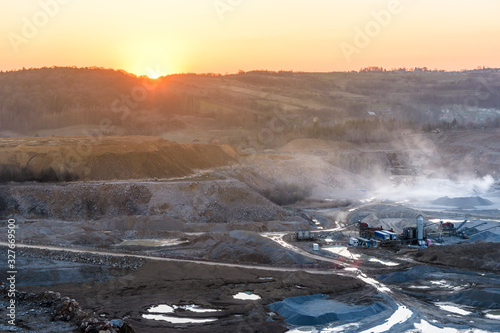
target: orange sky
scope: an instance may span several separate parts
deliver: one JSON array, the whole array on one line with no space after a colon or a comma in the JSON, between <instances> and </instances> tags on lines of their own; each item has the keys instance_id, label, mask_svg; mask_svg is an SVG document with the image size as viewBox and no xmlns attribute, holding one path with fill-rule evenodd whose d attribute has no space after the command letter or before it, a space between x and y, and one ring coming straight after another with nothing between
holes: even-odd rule
<instances>
[{"instance_id":1,"label":"orange sky","mask_svg":"<svg viewBox=\"0 0 500 333\"><path fill-rule=\"evenodd\" d=\"M135 74L160 75L184 72L197 72L234 73L239 70L266 69L272 70L325 71L357 70L365 66L439 68L451 70L481 66L500 67L500 19L500 0L247 0L30 0L15 1L0 0L0 70L50 66L93 66L122 69Z\"/></svg>"}]
</instances>

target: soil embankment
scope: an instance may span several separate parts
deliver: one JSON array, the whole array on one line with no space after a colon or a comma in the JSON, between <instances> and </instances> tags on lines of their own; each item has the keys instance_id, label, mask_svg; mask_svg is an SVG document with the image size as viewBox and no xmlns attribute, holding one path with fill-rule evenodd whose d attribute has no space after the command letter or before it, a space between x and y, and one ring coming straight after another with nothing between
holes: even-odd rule
<instances>
[{"instance_id":1,"label":"soil embankment","mask_svg":"<svg viewBox=\"0 0 500 333\"><path fill-rule=\"evenodd\" d=\"M223 166L236 162L239 154L232 148L226 145L210 145L190 143L184 144L170 142L158 137L130 136L121 137L117 136L104 137L81 136L77 137L23 138L0 139L0 160L2 180L11 180L8 176L21 179L11 179L22 180L38 179L51 181L68 179L89 180L113 180L184 177L193 174L195 170L206 169Z\"/></svg>"},{"instance_id":2,"label":"soil embankment","mask_svg":"<svg viewBox=\"0 0 500 333\"><path fill-rule=\"evenodd\" d=\"M271 202L239 181L231 179L191 180L166 181L164 182L96 182L86 183L80 182L61 184L41 184L31 183L0 186L0 215L30 218L56 219L68 221L76 221L119 216L157 216L162 215L188 223L219 223L282 220L289 215L285 210Z\"/></svg>"},{"instance_id":3,"label":"soil embankment","mask_svg":"<svg viewBox=\"0 0 500 333\"><path fill-rule=\"evenodd\" d=\"M55 283L49 286L39 286L36 278L25 277L27 282L32 280L33 284L20 287L21 291L38 292L54 289L64 295L68 294L75 298L83 309L104 318L128 318L127 320L137 332L163 332L167 331L202 332L235 332L247 330L258 330L262 332L285 332L283 319L275 315L271 316L266 306L273 302L280 301L287 297L304 296L315 292L353 300L361 294L373 294L373 289L356 278L331 274L312 274L301 271L293 272L278 272L271 267L267 270L211 265L202 265L186 262L149 261L136 269L117 272L118 267L108 267L109 273L101 274L104 279L71 283ZM174 315L179 318L190 317L201 319L208 317L218 319L214 322L203 324L176 324L143 318L149 307L164 304L171 306L199 305L205 308L218 309L216 313L203 313L179 312ZM252 301L236 299L232 295L247 291L259 295L261 299ZM36 329L35 323L26 323L29 328ZM26 269L28 274L36 274L36 271Z\"/></svg>"},{"instance_id":4,"label":"soil embankment","mask_svg":"<svg viewBox=\"0 0 500 333\"><path fill-rule=\"evenodd\" d=\"M461 244L441 246L432 246L423 251L418 252L416 256L416 260L422 262L437 265L435 264L473 270L479 270L498 271L500 268L500 263L497 261L500 256L500 243L476 242L478 243L466 244Z\"/></svg>"}]
</instances>

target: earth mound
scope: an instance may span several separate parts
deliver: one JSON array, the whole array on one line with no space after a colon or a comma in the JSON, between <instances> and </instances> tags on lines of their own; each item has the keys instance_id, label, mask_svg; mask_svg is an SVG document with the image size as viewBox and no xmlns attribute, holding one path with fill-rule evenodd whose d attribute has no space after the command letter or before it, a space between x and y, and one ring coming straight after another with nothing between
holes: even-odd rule
<instances>
[{"instance_id":1,"label":"earth mound","mask_svg":"<svg viewBox=\"0 0 500 333\"><path fill-rule=\"evenodd\" d=\"M296 139L284 145L281 149L285 151L300 151L305 150L307 151L316 150L345 149L352 149L356 146L350 142L342 141L334 141L315 139Z\"/></svg>"},{"instance_id":2,"label":"earth mound","mask_svg":"<svg viewBox=\"0 0 500 333\"><path fill-rule=\"evenodd\" d=\"M397 272L386 274L379 275L376 279L384 283L396 284L399 283L406 283L418 280L425 276L438 272L443 271L439 268L425 265L426 266L416 266L411 268L406 271L402 272Z\"/></svg>"},{"instance_id":3,"label":"earth mound","mask_svg":"<svg viewBox=\"0 0 500 333\"><path fill-rule=\"evenodd\" d=\"M436 246L431 246L424 250L420 251L416 254L416 260L422 262L466 269L482 270L497 271L500 267L500 263L498 259L500 256L500 243L476 242L478 243Z\"/></svg>"},{"instance_id":4,"label":"earth mound","mask_svg":"<svg viewBox=\"0 0 500 333\"><path fill-rule=\"evenodd\" d=\"M482 198L478 196L474 197L464 197L450 198L446 196L435 200L431 202L432 204L442 206L458 207L464 209L473 209L477 206L483 206L492 205L493 203L486 199Z\"/></svg>"},{"instance_id":5,"label":"earth mound","mask_svg":"<svg viewBox=\"0 0 500 333\"><path fill-rule=\"evenodd\" d=\"M464 305L484 308L493 309L500 309L500 288L484 288L486 289L472 290L468 290L460 292L454 295L450 296L449 300Z\"/></svg>"},{"instance_id":6,"label":"earth mound","mask_svg":"<svg viewBox=\"0 0 500 333\"><path fill-rule=\"evenodd\" d=\"M78 182L59 184L40 184L0 185L0 215L10 216L14 215L34 219L52 219L70 221L76 221L123 216L164 216L190 223L220 223L280 220L286 219L291 213L274 204L239 181L214 179L208 180L186 179L182 180L150 182Z\"/></svg>"},{"instance_id":7,"label":"earth mound","mask_svg":"<svg viewBox=\"0 0 500 333\"><path fill-rule=\"evenodd\" d=\"M286 249L275 242L254 232L236 230L224 235L220 235L218 239L211 238L204 243L218 241L210 251L208 258L214 260L227 260L235 262L244 262L264 264L284 264L288 265L303 264L311 264L314 262L308 258L294 252Z\"/></svg>"},{"instance_id":8,"label":"earth mound","mask_svg":"<svg viewBox=\"0 0 500 333\"><path fill-rule=\"evenodd\" d=\"M130 136L121 137L117 136L103 137L82 136L78 137L18 138L0 139L0 161L1 181L16 181L35 180L39 178L46 178L60 180L68 178L74 180L111 180L184 177L192 174L197 170L223 166L236 162L238 155L234 149L226 145L210 145L190 143L182 144L167 141L158 137ZM14 170L23 170L23 174L13 176L21 179L9 179L9 175L15 174Z\"/></svg>"},{"instance_id":9,"label":"earth mound","mask_svg":"<svg viewBox=\"0 0 500 333\"><path fill-rule=\"evenodd\" d=\"M325 324L337 321L351 321L363 319L368 316L375 315L386 310L386 306L379 302L374 303L362 306L354 305L350 305L336 301L327 299L327 295L318 294L316 295L301 296L288 298L280 302L276 302L269 305L272 310L277 312L282 316L286 318L286 322L295 325L303 325L308 326Z\"/></svg>"}]
</instances>

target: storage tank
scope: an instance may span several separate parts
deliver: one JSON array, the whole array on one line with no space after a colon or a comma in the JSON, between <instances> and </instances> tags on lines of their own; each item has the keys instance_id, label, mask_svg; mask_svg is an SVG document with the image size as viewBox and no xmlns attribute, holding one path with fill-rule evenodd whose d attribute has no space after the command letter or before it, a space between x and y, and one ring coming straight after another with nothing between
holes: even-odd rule
<instances>
[{"instance_id":1,"label":"storage tank","mask_svg":"<svg viewBox=\"0 0 500 333\"><path fill-rule=\"evenodd\" d=\"M419 241L423 240L424 236L424 231L423 227L424 223L424 219L422 215L419 215L417 218L417 240Z\"/></svg>"}]
</instances>

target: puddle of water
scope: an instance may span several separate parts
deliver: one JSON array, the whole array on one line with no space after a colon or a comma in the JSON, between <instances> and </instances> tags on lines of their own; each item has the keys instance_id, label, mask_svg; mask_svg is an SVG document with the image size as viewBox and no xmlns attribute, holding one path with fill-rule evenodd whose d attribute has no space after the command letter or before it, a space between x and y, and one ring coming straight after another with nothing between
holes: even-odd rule
<instances>
[{"instance_id":1,"label":"puddle of water","mask_svg":"<svg viewBox=\"0 0 500 333\"><path fill-rule=\"evenodd\" d=\"M293 247L281 238L287 233L264 233L266 234L262 234L262 236L266 237L272 240L280 245L285 248L294 250L293 249Z\"/></svg>"},{"instance_id":2,"label":"puddle of water","mask_svg":"<svg viewBox=\"0 0 500 333\"><path fill-rule=\"evenodd\" d=\"M187 236L201 236L205 234L205 232L185 232L187 233L183 233Z\"/></svg>"},{"instance_id":3,"label":"puddle of water","mask_svg":"<svg viewBox=\"0 0 500 333\"><path fill-rule=\"evenodd\" d=\"M464 289L468 286L467 285L459 286L454 286L451 284L446 280L441 280L437 281L436 280L432 281L429 281L430 283L439 287L451 289L455 291L459 291Z\"/></svg>"},{"instance_id":4,"label":"puddle of water","mask_svg":"<svg viewBox=\"0 0 500 333\"><path fill-rule=\"evenodd\" d=\"M234 299L245 300L257 300L262 298L258 295L251 293L253 292L247 291L245 292L240 292L234 295L233 296Z\"/></svg>"},{"instance_id":5,"label":"puddle of water","mask_svg":"<svg viewBox=\"0 0 500 333\"><path fill-rule=\"evenodd\" d=\"M439 307L441 309L445 311L465 316L473 313L468 311L462 309L462 308L456 306L452 303L438 303L438 302L434 304Z\"/></svg>"},{"instance_id":6,"label":"puddle of water","mask_svg":"<svg viewBox=\"0 0 500 333\"><path fill-rule=\"evenodd\" d=\"M181 309L197 313L213 312L217 312L222 310L214 309L210 309L200 307L202 306L196 305L185 305L179 306L175 305L171 306L163 304L160 305L151 307L147 311L151 313L161 314L174 313L176 309Z\"/></svg>"},{"instance_id":7,"label":"puddle of water","mask_svg":"<svg viewBox=\"0 0 500 333\"><path fill-rule=\"evenodd\" d=\"M325 332L332 333L338 333L342 332L351 331L359 327L359 324L347 324L336 327L328 328L325 328L327 329L321 331L321 333Z\"/></svg>"},{"instance_id":8,"label":"puddle of water","mask_svg":"<svg viewBox=\"0 0 500 333\"><path fill-rule=\"evenodd\" d=\"M330 246L326 247L322 247L322 250L325 250L334 253L338 255L357 260L361 259L361 255L357 254L353 254L349 251L347 247L343 246Z\"/></svg>"},{"instance_id":9,"label":"puddle of water","mask_svg":"<svg viewBox=\"0 0 500 333\"><path fill-rule=\"evenodd\" d=\"M177 309L181 309L192 312L197 313L217 312L222 310L213 309L209 309L203 308L198 305L189 305L177 306L175 305L171 306L163 304L162 305L154 306L146 310L152 314L143 314L142 318L160 321L166 321L172 323L180 324L187 323L192 324L205 323L219 320L215 318L193 318L170 316L164 314L173 314Z\"/></svg>"},{"instance_id":10,"label":"puddle of water","mask_svg":"<svg viewBox=\"0 0 500 333\"><path fill-rule=\"evenodd\" d=\"M390 318L388 318L384 324L374 327L362 332L363 333L375 333L390 332L392 327L398 324L404 323L412 316L413 312L405 306L398 304L398 309L392 314Z\"/></svg>"},{"instance_id":11,"label":"puddle of water","mask_svg":"<svg viewBox=\"0 0 500 333\"><path fill-rule=\"evenodd\" d=\"M320 333L321 331L317 329L309 327L299 327L292 329L285 332L286 333Z\"/></svg>"},{"instance_id":12,"label":"puddle of water","mask_svg":"<svg viewBox=\"0 0 500 333\"><path fill-rule=\"evenodd\" d=\"M360 326L358 325L360 324L353 323L349 323L351 324L346 324L339 326L326 327L319 329L311 327L297 327L290 330L286 331L286 333L306 333L304 332L311 333L339 333L349 331L353 331Z\"/></svg>"},{"instance_id":13,"label":"puddle of water","mask_svg":"<svg viewBox=\"0 0 500 333\"><path fill-rule=\"evenodd\" d=\"M410 286L407 288L416 289L431 289L431 287L427 286Z\"/></svg>"},{"instance_id":14,"label":"puddle of water","mask_svg":"<svg viewBox=\"0 0 500 333\"><path fill-rule=\"evenodd\" d=\"M499 310L495 310L493 311L489 311L485 313L485 316L490 319L500 320L500 312Z\"/></svg>"},{"instance_id":15,"label":"puddle of water","mask_svg":"<svg viewBox=\"0 0 500 333\"><path fill-rule=\"evenodd\" d=\"M401 264L394 262L380 259L372 257L362 254L357 254L351 253L348 248L348 247L340 245L334 246L336 245L330 245L332 246L323 247L320 249L328 251L347 258L355 260L367 260L371 262L377 262L387 266L398 266Z\"/></svg>"},{"instance_id":16,"label":"puddle of water","mask_svg":"<svg viewBox=\"0 0 500 333\"><path fill-rule=\"evenodd\" d=\"M166 321L171 323L182 324L186 323L193 324L205 323L217 321L219 319L213 318L200 319L194 318L185 318L170 316L168 316L160 314L143 314L142 318L149 319L160 321Z\"/></svg>"},{"instance_id":17,"label":"puddle of water","mask_svg":"<svg viewBox=\"0 0 500 333\"><path fill-rule=\"evenodd\" d=\"M421 322L415 322L414 325L418 332L422 332L451 333L484 333L488 331L486 331L478 329L473 329L459 330L454 328L448 327L444 327L442 328L435 326L424 320L419 321ZM434 320L431 322L433 322L437 323L438 322Z\"/></svg>"},{"instance_id":18,"label":"puddle of water","mask_svg":"<svg viewBox=\"0 0 500 333\"><path fill-rule=\"evenodd\" d=\"M116 247L121 246L138 246L151 247L155 247L174 246L190 242L188 241L182 241L178 239L134 239L132 240L124 240L122 243L111 245Z\"/></svg>"},{"instance_id":19,"label":"puddle of water","mask_svg":"<svg viewBox=\"0 0 500 333\"><path fill-rule=\"evenodd\" d=\"M401 264L389 261L382 260L375 258L370 258L369 261L372 262L377 262L383 264L387 266L398 266Z\"/></svg>"},{"instance_id":20,"label":"puddle of water","mask_svg":"<svg viewBox=\"0 0 500 333\"><path fill-rule=\"evenodd\" d=\"M380 292L385 294L389 294L393 292L387 287L378 281L374 279L369 277L357 268L353 268L351 269L345 269L348 270L353 271L357 273L357 278L363 281L368 284L372 285L375 288Z\"/></svg>"},{"instance_id":21,"label":"puddle of water","mask_svg":"<svg viewBox=\"0 0 500 333\"><path fill-rule=\"evenodd\" d=\"M173 305L175 309L179 308L184 309L184 310L193 312L198 313L217 312L222 311L217 309L212 309L202 308L201 306L197 305L191 305L177 306Z\"/></svg>"},{"instance_id":22,"label":"puddle of water","mask_svg":"<svg viewBox=\"0 0 500 333\"><path fill-rule=\"evenodd\" d=\"M175 308L168 305L157 305L159 306L154 306L150 308L147 310L148 312L157 313L163 313L161 314L170 313L174 313Z\"/></svg>"},{"instance_id":23,"label":"puddle of water","mask_svg":"<svg viewBox=\"0 0 500 333\"><path fill-rule=\"evenodd\" d=\"M360 326L358 325L360 324L356 324L350 323L352 324L347 324L339 326L326 327L319 329L311 327L297 327L288 331L285 332L287 333L306 333L304 332L311 333L339 333L349 331L353 331Z\"/></svg>"}]
</instances>

